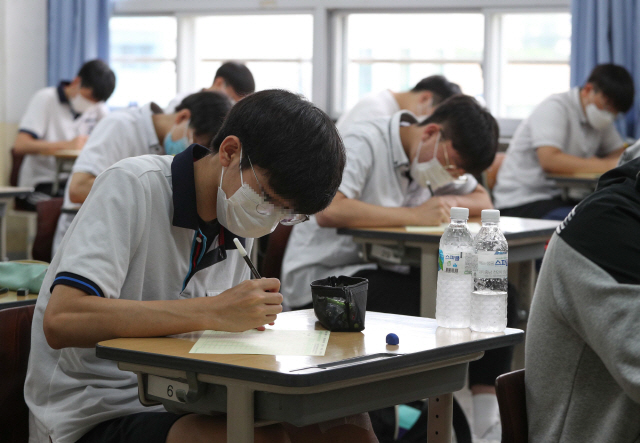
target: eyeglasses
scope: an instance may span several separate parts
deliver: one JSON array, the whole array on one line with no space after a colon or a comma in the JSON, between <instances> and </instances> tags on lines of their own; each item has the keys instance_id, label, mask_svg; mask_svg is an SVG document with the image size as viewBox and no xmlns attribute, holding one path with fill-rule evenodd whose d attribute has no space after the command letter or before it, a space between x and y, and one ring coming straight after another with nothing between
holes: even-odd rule
<instances>
[{"instance_id":1,"label":"eyeglasses","mask_svg":"<svg viewBox=\"0 0 640 443\"><path fill-rule=\"evenodd\" d=\"M460 174L458 171L459 168L454 164L450 163L449 157L448 154L448 150L445 145L443 150L444 152L445 163L444 168L453 178L459 179L462 177L466 177Z\"/></svg>"},{"instance_id":2,"label":"eyeglasses","mask_svg":"<svg viewBox=\"0 0 640 443\"><path fill-rule=\"evenodd\" d=\"M301 223L309 220L310 216L303 214L294 214L291 210L277 207L276 205L270 202L270 197L265 191L256 174L249 156L247 155L251 168L257 183L260 188L262 196L265 201L256 205L256 210L259 214L267 216L271 215L275 212L280 212L281 214L280 224L289 226Z\"/></svg>"}]
</instances>

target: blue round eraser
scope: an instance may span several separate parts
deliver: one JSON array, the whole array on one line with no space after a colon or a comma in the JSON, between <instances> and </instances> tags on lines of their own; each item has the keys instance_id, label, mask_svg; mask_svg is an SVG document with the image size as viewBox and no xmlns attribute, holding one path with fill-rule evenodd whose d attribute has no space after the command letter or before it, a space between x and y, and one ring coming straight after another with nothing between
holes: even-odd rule
<instances>
[{"instance_id":1,"label":"blue round eraser","mask_svg":"<svg viewBox=\"0 0 640 443\"><path fill-rule=\"evenodd\" d=\"M388 333L386 337L386 343L390 345L397 345L399 344L399 340L398 336L394 333Z\"/></svg>"}]
</instances>

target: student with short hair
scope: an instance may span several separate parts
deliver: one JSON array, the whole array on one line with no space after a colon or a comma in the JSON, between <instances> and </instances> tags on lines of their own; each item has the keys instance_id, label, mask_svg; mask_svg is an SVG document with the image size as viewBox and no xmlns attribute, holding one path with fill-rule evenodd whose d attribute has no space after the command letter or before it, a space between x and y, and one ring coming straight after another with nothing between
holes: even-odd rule
<instances>
[{"instance_id":1,"label":"student with short hair","mask_svg":"<svg viewBox=\"0 0 640 443\"><path fill-rule=\"evenodd\" d=\"M401 110L407 110L419 117L430 115L441 102L454 95L462 93L458 85L449 81L443 75L432 75L421 80L410 91L400 92L395 92L388 90L370 94L361 99L355 106L341 116L336 124L341 133L347 132L354 123L382 117L389 117Z\"/></svg>"},{"instance_id":2,"label":"student with short hair","mask_svg":"<svg viewBox=\"0 0 640 443\"><path fill-rule=\"evenodd\" d=\"M148 154L178 154L194 142L207 147L220 128L224 119L231 107L231 103L227 96L218 92L199 92L186 97L172 114L165 114L153 101L142 107L114 112L100 122L90 137L74 164L70 181L65 191L65 198L63 208L71 209L84 202L88 195L97 176L112 165L125 158ZM74 217L73 213L61 213L54 238L52 256L56 252Z\"/></svg>"},{"instance_id":3,"label":"student with short hair","mask_svg":"<svg viewBox=\"0 0 640 443\"><path fill-rule=\"evenodd\" d=\"M597 190L577 205L557 229L548 245L537 282L527 326L525 353L525 379L529 442L640 442L640 286L640 159L636 158L600 177Z\"/></svg>"},{"instance_id":4,"label":"student with short hair","mask_svg":"<svg viewBox=\"0 0 640 443\"><path fill-rule=\"evenodd\" d=\"M584 85L560 94L554 94L538 105L531 115L520 124L506 152L506 156L497 175L497 182L493 192L494 202L503 215L536 218L550 218L562 220L582 196L574 194L571 200L563 202L560 190L553 180L545 178L547 174L599 173L614 168L624 148L624 142L613 124L616 116L629 110L634 102L634 85L631 76L624 67L611 64L603 64L595 67Z\"/></svg>"},{"instance_id":5,"label":"student with short hair","mask_svg":"<svg viewBox=\"0 0 640 443\"><path fill-rule=\"evenodd\" d=\"M216 72L213 82L208 88L201 89L201 91L212 91L221 92L227 95L234 103L239 101L244 97L255 92L255 82L251 71L242 63L231 61L227 61L221 65ZM189 94L187 93L180 93L165 108L165 113L173 113L177 105Z\"/></svg>"},{"instance_id":6,"label":"student with short hair","mask_svg":"<svg viewBox=\"0 0 640 443\"><path fill-rule=\"evenodd\" d=\"M242 331L273 323L282 309L278 279L249 280L249 269L232 242L237 237L249 252L255 238L269 234L279 222L298 223L328 206L337 190L345 163L344 147L333 122L324 112L295 94L277 89L255 93L232 107L209 149L195 144L175 156L146 155L124 159L100 174L47 271L34 312L30 358L24 394L31 413L30 442L137 442L226 441L225 416L212 417L195 414L182 415L166 412L162 406L145 407L139 402L136 374L119 370L114 362L98 359L93 348L99 341L119 337L156 337L201 330ZM365 414L361 426L345 424L326 430L324 435L317 425L287 431L292 442L336 441L336 435L353 442L376 441ZM286 436L280 424L255 429L257 441L285 441Z\"/></svg>"},{"instance_id":7,"label":"student with short hair","mask_svg":"<svg viewBox=\"0 0 640 443\"><path fill-rule=\"evenodd\" d=\"M56 87L43 88L33 96L20 123L19 132L14 143L15 153L26 155L19 171L18 185L32 187L40 193L51 195L56 172L55 159L52 155L46 155L62 149L79 149L83 147L88 134L99 118L104 117L104 107L96 106L110 97L115 87L115 75L108 65L100 60L93 60L84 64L72 82L63 81Z\"/></svg>"}]
</instances>

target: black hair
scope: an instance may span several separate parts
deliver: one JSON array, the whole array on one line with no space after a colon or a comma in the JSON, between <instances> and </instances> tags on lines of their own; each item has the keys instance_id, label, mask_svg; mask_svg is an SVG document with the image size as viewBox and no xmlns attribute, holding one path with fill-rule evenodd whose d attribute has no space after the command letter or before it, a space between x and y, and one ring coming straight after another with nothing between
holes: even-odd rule
<instances>
[{"instance_id":1,"label":"black hair","mask_svg":"<svg viewBox=\"0 0 640 443\"><path fill-rule=\"evenodd\" d=\"M81 87L91 88L93 98L98 101L106 101L114 91L116 83L116 78L114 73L104 61L97 59L85 63L80 69L76 77L81 77Z\"/></svg>"},{"instance_id":2,"label":"black hair","mask_svg":"<svg viewBox=\"0 0 640 443\"><path fill-rule=\"evenodd\" d=\"M189 126L194 129L195 136L208 136L209 142L219 130L227 114L232 106L230 99L224 93L209 91L205 91L192 94L184 98L180 104L175 109L175 113L187 108L191 113Z\"/></svg>"},{"instance_id":3,"label":"black hair","mask_svg":"<svg viewBox=\"0 0 640 443\"><path fill-rule=\"evenodd\" d=\"M633 80L630 74L624 67L612 64L602 64L595 67L590 74L586 83L591 83L595 88L597 92L602 92L604 96L610 100L614 108L619 112L625 113L632 107L634 99L634 85Z\"/></svg>"},{"instance_id":4,"label":"black hair","mask_svg":"<svg viewBox=\"0 0 640 443\"><path fill-rule=\"evenodd\" d=\"M229 136L238 136L242 146L242 169L250 168L249 158L253 166L264 169L270 186L277 195L292 202L294 212L305 214L315 214L328 206L334 197L341 182L346 156L342 140L334 124L328 115L303 97L287 91L274 89L261 91L250 95L234 105L212 143L211 148L214 153L218 152L223 141Z\"/></svg>"},{"instance_id":5,"label":"black hair","mask_svg":"<svg viewBox=\"0 0 640 443\"><path fill-rule=\"evenodd\" d=\"M438 105L443 101L454 95L461 94L462 92L458 84L448 81L443 75L433 75L423 79L419 82L416 85L410 92L414 92L431 91L433 94L433 106Z\"/></svg>"},{"instance_id":6,"label":"black hair","mask_svg":"<svg viewBox=\"0 0 640 443\"><path fill-rule=\"evenodd\" d=\"M461 164L457 165L469 173L476 175L488 168L492 163L498 148L499 128L496 119L472 97L465 95L455 95L445 101L435 109L434 113L421 123L421 126L431 123L438 123L442 125L442 131L444 139L451 140L453 147L460 156Z\"/></svg>"},{"instance_id":7,"label":"black hair","mask_svg":"<svg viewBox=\"0 0 640 443\"><path fill-rule=\"evenodd\" d=\"M233 88L237 95L244 96L251 94L255 91L255 82L251 71L243 64L231 61L227 61L221 65L216 72L214 80L220 77L224 79L227 84Z\"/></svg>"}]
</instances>

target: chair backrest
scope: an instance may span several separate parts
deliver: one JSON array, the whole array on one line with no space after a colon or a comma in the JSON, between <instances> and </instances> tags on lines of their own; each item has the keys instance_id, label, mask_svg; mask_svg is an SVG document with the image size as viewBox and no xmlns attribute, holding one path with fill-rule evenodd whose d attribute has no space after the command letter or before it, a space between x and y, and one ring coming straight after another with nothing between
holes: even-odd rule
<instances>
[{"instance_id":1,"label":"chair backrest","mask_svg":"<svg viewBox=\"0 0 640 443\"><path fill-rule=\"evenodd\" d=\"M31 326L35 305L25 306L0 310L0 412L0 443L27 443L29 434L28 415L28 408L24 399L24 386L27 370L31 336Z\"/></svg>"},{"instance_id":2,"label":"chair backrest","mask_svg":"<svg viewBox=\"0 0 640 443\"><path fill-rule=\"evenodd\" d=\"M502 443L528 443L528 426L526 404L525 381L525 370L523 369L498 376L496 380L496 393L498 401L502 426Z\"/></svg>"},{"instance_id":3,"label":"chair backrest","mask_svg":"<svg viewBox=\"0 0 640 443\"><path fill-rule=\"evenodd\" d=\"M32 249L32 256L34 260L38 260L46 262L50 262L52 257L52 247L58 221L63 203L63 197L56 197L36 203L37 219L37 230Z\"/></svg>"},{"instance_id":4,"label":"chair backrest","mask_svg":"<svg viewBox=\"0 0 640 443\"><path fill-rule=\"evenodd\" d=\"M292 226L287 226L279 224L273 232L268 237L266 250L263 259L260 271L263 277L272 278L280 278L282 262L285 251L292 228Z\"/></svg>"},{"instance_id":5,"label":"chair backrest","mask_svg":"<svg viewBox=\"0 0 640 443\"><path fill-rule=\"evenodd\" d=\"M15 148L11 147L11 157L12 161L10 177L10 186L17 186L18 182L19 171L22 163L24 159L24 154L18 154L15 152Z\"/></svg>"},{"instance_id":6,"label":"chair backrest","mask_svg":"<svg viewBox=\"0 0 640 443\"><path fill-rule=\"evenodd\" d=\"M493 189L496 183L497 179L497 175L503 161L506 155L505 153L497 152L493 163L483 172L485 184L484 182L485 187L489 190Z\"/></svg>"}]
</instances>

